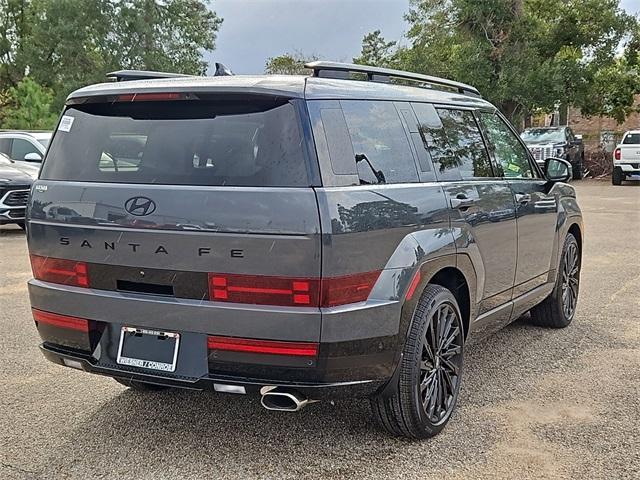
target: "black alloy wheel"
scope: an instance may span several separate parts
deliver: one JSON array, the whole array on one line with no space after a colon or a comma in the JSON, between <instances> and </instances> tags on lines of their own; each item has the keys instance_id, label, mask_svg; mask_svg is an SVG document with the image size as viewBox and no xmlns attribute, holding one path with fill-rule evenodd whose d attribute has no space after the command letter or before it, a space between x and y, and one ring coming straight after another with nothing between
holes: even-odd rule
<instances>
[{"instance_id":1,"label":"black alloy wheel","mask_svg":"<svg viewBox=\"0 0 640 480\"><path fill-rule=\"evenodd\" d=\"M454 306L448 303L442 303L431 316L426 334L423 340L421 364L420 369L420 393L423 410L430 422L436 425L449 417L453 408L458 389L462 367L462 330L459 315Z\"/></svg>"}]
</instances>

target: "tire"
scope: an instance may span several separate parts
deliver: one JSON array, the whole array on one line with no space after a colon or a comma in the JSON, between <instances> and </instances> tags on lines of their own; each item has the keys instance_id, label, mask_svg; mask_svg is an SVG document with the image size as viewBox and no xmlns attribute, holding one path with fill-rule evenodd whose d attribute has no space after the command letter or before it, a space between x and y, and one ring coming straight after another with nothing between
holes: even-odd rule
<instances>
[{"instance_id":1,"label":"tire","mask_svg":"<svg viewBox=\"0 0 640 480\"><path fill-rule=\"evenodd\" d=\"M581 262L580 248L573 234L569 233L565 239L560 266L553 291L544 301L531 310L531 320L533 324L544 327L555 328L566 328L574 318L578 299Z\"/></svg>"},{"instance_id":2,"label":"tire","mask_svg":"<svg viewBox=\"0 0 640 480\"><path fill-rule=\"evenodd\" d=\"M624 177L622 170L620 167L614 167L612 174L612 184L617 186L621 185Z\"/></svg>"},{"instance_id":3,"label":"tire","mask_svg":"<svg viewBox=\"0 0 640 480\"><path fill-rule=\"evenodd\" d=\"M130 388L130 389L138 391L148 391L146 392L155 391L161 391L169 389L170 387L132 380L127 380L118 378L114 378L115 381L120 384Z\"/></svg>"},{"instance_id":4,"label":"tire","mask_svg":"<svg viewBox=\"0 0 640 480\"><path fill-rule=\"evenodd\" d=\"M397 378L390 394L376 396L371 399L371 405L375 422L392 435L416 439L429 438L439 433L449 421L454 410L459 392L462 375L463 361L463 325L459 307L455 298L451 292L442 286L429 284L423 292L416 308L405 344ZM439 339L437 334L440 328L444 329ZM444 347L444 353L433 354L434 349L439 353Z\"/></svg>"},{"instance_id":5,"label":"tire","mask_svg":"<svg viewBox=\"0 0 640 480\"><path fill-rule=\"evenodd\" d=\"M584 175L583 168L583 162L581 158L578 158L578 159L573 170L573 180L582 180Z\"/></svg>"}]
</instances>

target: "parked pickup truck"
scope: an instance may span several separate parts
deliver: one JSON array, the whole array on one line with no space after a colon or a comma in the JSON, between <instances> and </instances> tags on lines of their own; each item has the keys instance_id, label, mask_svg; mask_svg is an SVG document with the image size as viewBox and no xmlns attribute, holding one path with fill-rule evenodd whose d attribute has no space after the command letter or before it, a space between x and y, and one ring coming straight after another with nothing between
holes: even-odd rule
<instances>
[{"instance_id":1,"label":"parked pickup truck","mask_svg":"<svg viewBox=\"0 0 640 480\"><path fill-rule=\"evenodd\" d=\"M622 181L633 175L640 175L640 130L632 130L625 133L621 142L617 147L614 152L612 180L613 185L621 185Z\"/></svg>"}]
</instances>

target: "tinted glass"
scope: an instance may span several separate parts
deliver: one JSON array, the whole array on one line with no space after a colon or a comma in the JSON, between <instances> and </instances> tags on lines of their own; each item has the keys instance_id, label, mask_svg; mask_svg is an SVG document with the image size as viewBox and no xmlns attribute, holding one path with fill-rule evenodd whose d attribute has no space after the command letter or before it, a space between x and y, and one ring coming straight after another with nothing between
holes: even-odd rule
<instances>
[{"instance_id":1,"label":"tinted glass","mask_svg":"<svg viewBox=\"0 0 640 480\"><path fill-rule=\"evenodd\" d=\"M40 154L39 150L30 142L26 140L17 138L13 140L10 157L16 160L23 160L27 154L32 153Z\"/></svg>"},{"instance_id":2,"label":"tinted glass","mask_svg":"<svg viewBox=\"0 0 640 480\"><path fill-rule=\"evenodd\" d=\"M265 100L265 102L139 102L104 104L90 104L66 110L65 115L75 118L69 131L58 131L53 138L41 175L42 179L127 183L233 186L308 186L309 182L297 116L292 104Z\"/></svg>"},{"instance_id":3,"label":"tinted glass","mask_svg":"<svg viewBox=\"0 0 640 480\"><path fill-rule=\"evenodd\" d=\"M452 109L435 109L432 105L424 104L414 104L414 108L419 119L421 132L437 172L440 179L475 178L489 177L493 176L489 159L479 129L472 112L468 111Z\"/></svg>"},{"instance_id":4,"label":"tinted glass","mask_svg":"<svg viewBox=\"0 0 640 480\"><path fill-rule=\"evenodd\" d=\"M9 138L0 138L0 153L7 154L5 155L10 155L11 145L11 139Z\"/></svg>"},{"instance_id":5,"label":"tinted glass","mask_svg":"<svg viewBox=\"0 0 640 480\"><path fill-rule=\"evenodd\" d=\"M521 133L521 138L528 143L561 143L565 141L565 136L564 129L558 128L531 128L533 129L528 129Z\"/></svg>"},{"instance_id":6,"label":"tinted glass","mask_svg":"<svg viewBox=\"0 0 640 480\"><path fill-rule=\"evenodd\" d=\"M634 133L630 134L627 134L623 140L622 144L640 144L640 133Z\"/></svg>"},{"instance_id":7,"label":"tinted glass","mask_svg":"<svg viewBox=\"0 0 640 480\"><path fill-rule=\"evenodd\" d=\"M362 184L418 182L417 170L404 128L395 107L392 102L376 101L341 101L341 104L356 158L358 175Z\"/></svg>"},{"instance_id":8,"label":"tinted glass","mask_svg":"<svg viewBox=\"0 0 640 480\"><path fill-rule=\"evenodd\" d=\"M495 114L485 113L481 113L480 117L484 127L489 149L494 157L501 175L510 178L531 178L535 176L534 172L529 161L529 156L527 151L513 132L500 117Z\"/></svg>"}]
</instances>

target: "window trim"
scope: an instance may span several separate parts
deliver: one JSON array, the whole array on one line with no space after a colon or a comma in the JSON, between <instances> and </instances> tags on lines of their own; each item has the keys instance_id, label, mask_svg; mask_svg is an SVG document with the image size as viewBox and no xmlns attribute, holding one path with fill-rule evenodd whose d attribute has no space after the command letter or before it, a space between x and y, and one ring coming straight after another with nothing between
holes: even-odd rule
<instances>
[{"instance_id":1,"label":"window trim","mask_svg":"<svg viewBox=\"0 0 640 480\"><path fill-rule=\"evenodd\" d=\"M438 109L456 110L461 111L466 111L471 113L479 133L482 140L482 145L489 161L489 165L491 170L492 176L482 177L472 177L464 178L459 167L456 166L454 170L458 173L459 179L441 179L437 171L436 165L428 149L427 154L431 163L436 181L440 183L478 182L493 180L500 180L504 178L496 176L496 169L489 151L482 127L477 117L477 112L483 110L476 107L461 106L436 102L413 102L412 100L411 105L420 104L431 105L437 113ZM422 130L419 127L419 133L424 143L427 143ZM418 116L414 109L416 117Z\"/></svg>"}]
</instances>

